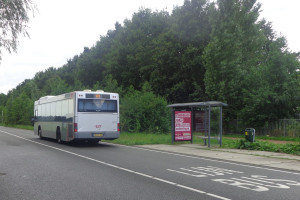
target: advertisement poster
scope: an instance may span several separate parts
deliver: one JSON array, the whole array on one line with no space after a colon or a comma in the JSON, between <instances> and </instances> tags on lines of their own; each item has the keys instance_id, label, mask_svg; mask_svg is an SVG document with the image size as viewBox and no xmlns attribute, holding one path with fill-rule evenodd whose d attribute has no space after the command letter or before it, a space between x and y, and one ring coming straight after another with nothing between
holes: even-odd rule
<instances>
[{"instance_id":1,"label":"advertisement poster","mask_svg":"<svg viewBox=\"0 0 300 200\"><path fill-rule=\"evenodd\" d=\"M190 140L192 139L192 133L191 129L192 129L191 125L192 121L192 112L190 111L175 111L175 141L179 141Z\"/></svg>"}]
</instances>

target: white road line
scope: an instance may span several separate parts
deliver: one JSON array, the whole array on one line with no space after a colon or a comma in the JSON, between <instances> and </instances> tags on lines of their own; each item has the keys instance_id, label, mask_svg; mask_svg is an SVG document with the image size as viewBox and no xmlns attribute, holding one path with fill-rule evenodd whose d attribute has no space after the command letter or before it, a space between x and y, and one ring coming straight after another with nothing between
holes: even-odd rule
<instances>
[{"instance_id":1,"label":"white road line","mask_svg":"<svg viewBox=\"0 0 300 200\"><path fill-rule=\"evenodd\" d=\"M193 158L196 159L209 161L222 163L234 165L253 168L260 169L262 169L270 171L280 172L289 174L300 175L300 173L281 170L270 168L261 167L252 165L243 164L226 161L210 159L211 158L206 158L194 156L186 155L178 153L174 153L166 151L149 149L147 148L133 146L129 146L117 144L102 142L101 143L112 145L119 146L136 149L139 149L152 152L157 152L165 154L172 155L189 158Z\"/></svg>"},{"instance_id":2,"label":"white road line","mask_svg":"<svg viewBox=\"0 0 300 200\"><path fill-rule=\"evenodd\" d=\"M184 172L170 169L166 169L169 171L170 171L182 174L190 176L197 177L197 178L200 177L208 177L205 175L196 175Z\"/></svg>"},{"instance_id":3,"label":"white road line","mask_svg":"<svg viewBox=\"0 0 300 200\"><path fill-rule=\"evenodd\" d=\"M232 200L227 198L213 194L202 191L197 189L182 185L178 184L174 182L169 181L152 176L138 172L115 165L105 162L98 160L85 156L78 154L65 150L59 148L44 144L28 139L22 137L5 131L0 130L0 132L1 132L8 135L13 136L26 141L40 145L46 147L60 151L66 153L82 158L92 161L111 167L128 172L142 176L148 178L165 183L171 185L185 189L195 192L199 193L216 198L216 199L227 200Z\"/></svg>"}]
</instances>

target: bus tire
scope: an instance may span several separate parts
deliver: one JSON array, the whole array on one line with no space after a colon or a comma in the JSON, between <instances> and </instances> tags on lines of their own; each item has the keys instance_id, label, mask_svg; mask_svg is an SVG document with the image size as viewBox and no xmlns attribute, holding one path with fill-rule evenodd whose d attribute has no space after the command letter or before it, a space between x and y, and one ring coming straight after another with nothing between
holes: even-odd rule
<instances>
[{"instance_id":1,"label":"bus tire","mask_svg":"<svg viewBox=\"0 0 300 200\"><path fill-rule=\"evenodd\" d=\"M63 142L61 139L61 134L60 129L58 126L56 133L56 137L57 143L62 144Z\"/></svg>"},{"instance_id":2,"label":"bus tire","mask_svg":"<svg viewBox=\"0 0 300 200\"><path fill-rule=\"evenodd\" d=\"M38 135L40 139L44 139L44 137L42 135L42 130L40 126L38 129Z\"/></svg>"}]
</instances>

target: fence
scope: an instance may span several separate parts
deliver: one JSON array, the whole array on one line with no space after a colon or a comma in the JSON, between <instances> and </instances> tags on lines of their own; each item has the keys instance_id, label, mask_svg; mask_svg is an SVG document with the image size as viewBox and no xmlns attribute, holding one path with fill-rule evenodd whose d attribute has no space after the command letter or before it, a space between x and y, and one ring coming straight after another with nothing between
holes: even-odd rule
<instances>
[{"instance_id":1,"label":"fence","mask_svg":"<svg viewBox=\"0 0 300 200\"><path fill-rule=\"evenodd\" d=\"M230 121L226 130L226 133L243 133L245 128L255 128L256 130L256 134L259 135L265 135L281 137L300 137L300 119L281 119L276 122L267 124L262 128L250 127L245 127L242 120L238 119L237 119Z\"/></svg>"},{"instance_id":2,"label":"fence","mask_svg":"<svg viewBox=\"0 0 300 200\"><path fill-rule=\"evenodd\" d=\"M277 136L290 137L300 137L300 119L282 119L275 123L271 124L267 127L261 130L263 135Z\"/></svg>"}]
</instances>

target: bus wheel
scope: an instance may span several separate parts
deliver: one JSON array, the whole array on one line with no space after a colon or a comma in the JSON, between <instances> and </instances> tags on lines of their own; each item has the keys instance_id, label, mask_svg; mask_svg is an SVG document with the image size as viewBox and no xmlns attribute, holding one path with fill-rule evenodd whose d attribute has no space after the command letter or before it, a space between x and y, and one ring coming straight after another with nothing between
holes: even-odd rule
<instances>
[{"instance_id":1,"label":"bus wheel","mask_svg":"<svg viewBox=\"0 0 300 200\"><path fill-rule=\"evenodd\" d=\"M63 142L61 139L61 134L59 128L57 131L56 137L57 143L62 144Z\"/></svg>"},{"instance_id":2,"label":"bus wheel","mask_svg":"<svg viewBox=\"0 0 300 200\"><path fill-rule=\"evenodd\" d=\"M41 127L40 129L39 127L38 131L38 135L40 139L43 139Z\"/></svg>"}]
</instances>

